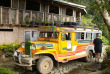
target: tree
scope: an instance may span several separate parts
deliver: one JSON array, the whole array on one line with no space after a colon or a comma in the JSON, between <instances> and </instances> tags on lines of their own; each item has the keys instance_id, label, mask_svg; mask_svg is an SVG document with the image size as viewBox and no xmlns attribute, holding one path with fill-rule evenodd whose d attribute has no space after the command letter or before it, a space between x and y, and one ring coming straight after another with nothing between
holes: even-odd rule
<instances>
[{"instance_id":1,"label":"tree","mask_svg":"<svg viewBox=\"0 0 110 74\"><path fill-rule=\"evenodd\" d=\"M107 27L109 34L108 32L109 36L109 44L110 42L110 11L109 13L110 7L109 9L110 5L110 1L108 0L95 0L96 2L96 6L98 7L98 11L99 11L102 17L104 22Z\"/></svg>"},{"instance_id":2,"label":"tree","mask_svg":"<svg viewBox=\"0 0 110 74\"><path fill-rule=\"evenodd\" d=\"M94 16L93 23L97 25L99 29L101 29L103 31L103 35L107 37L108 35L109 37L108 36L109 40L110 43L110 10L109 12L110 8L110 0L67 0L65 1L70 1L74 3L85 5L87 8L86 9L89 15L90 15ZM108 28L108 32L107 30Z\"/></svg>"}]
</instances>

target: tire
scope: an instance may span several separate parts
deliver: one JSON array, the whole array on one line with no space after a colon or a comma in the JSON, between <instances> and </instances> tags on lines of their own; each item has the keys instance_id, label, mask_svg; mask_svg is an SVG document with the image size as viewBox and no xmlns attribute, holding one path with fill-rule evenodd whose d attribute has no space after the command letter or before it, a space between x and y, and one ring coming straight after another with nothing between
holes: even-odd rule
<instances>
[{"instance_id":1,"label":"tire","mask_svg":"<svg viewBox=\"0 0 110 74\"><path fill-rule=\"evenodd\" d=\"M93 58L93 54L92 51L87 51L87 55L88 56L84 57L84 61L87 62L92 62Z\"/></svg>"},{"instance_id":2,"label":"tire","mask_svg":"<svg viewBox=\"0 0 110 74\"><path fill-rule=\"evenodd\" d=\"M42 57L38 60L36 67L37 65L37 70L42 74L46 74L50 72L51 72L51 71L53 68L53 61L50 57L46 56Z\"/></svg>"}]
</instances>

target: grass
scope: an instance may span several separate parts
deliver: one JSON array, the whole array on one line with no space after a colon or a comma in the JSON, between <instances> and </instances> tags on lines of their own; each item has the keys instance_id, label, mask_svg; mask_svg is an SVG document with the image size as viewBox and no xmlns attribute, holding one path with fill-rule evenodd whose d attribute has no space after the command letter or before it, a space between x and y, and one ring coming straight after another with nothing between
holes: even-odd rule
<instances>
[{"instance_id":1,"label":"grass","mask_svg":"<svg viewBox=\"0 0 110 74\"><path fill-rule=\"evenodd\" d=\"M0 67L0 74L20 74L17 72L15 72L8 68L4 68Z\"/></svg>"}]
</instances>

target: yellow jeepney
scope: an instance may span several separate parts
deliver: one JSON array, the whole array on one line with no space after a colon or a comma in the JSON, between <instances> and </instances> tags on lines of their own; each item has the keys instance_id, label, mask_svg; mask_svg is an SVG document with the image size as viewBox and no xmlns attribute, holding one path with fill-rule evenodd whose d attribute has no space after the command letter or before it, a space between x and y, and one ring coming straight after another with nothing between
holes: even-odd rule
<instances>
[{"instance_id":1,"label":"yellow jeepney","mask_svg":"<svg viewBox=\"0 0 110 74\"><path fill-rule=\"evenodd\" d=\"M54 63L59 62L69 62L67 61L76 59L80 58L83 58L83 56L86 61L91 61L92 57L93 57L94 49L93 41L96 37L97 32L100 36L101 39L102 37L102 32L100 30L91 28L87 28L75 27L76 28L65 27L47 26L41 26L38 28L39 34L39 36L38 41L34 42L24 42L26 43L22 42L20 47L16 52L15 50L14 56L14 60L15 58L16 65L23 66L29 66L36 65L39 72L42 73L49 73L52 69L54 65Z\"/></svg>"}]
</instances>

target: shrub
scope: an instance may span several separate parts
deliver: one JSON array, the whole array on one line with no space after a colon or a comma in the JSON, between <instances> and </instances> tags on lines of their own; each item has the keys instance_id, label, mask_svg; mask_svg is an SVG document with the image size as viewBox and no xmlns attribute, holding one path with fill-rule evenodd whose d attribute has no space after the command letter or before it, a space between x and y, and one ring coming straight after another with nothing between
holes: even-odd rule
<instances>
[{"instance_id":1,"label":"shrub","mask_svg":"<svg viewBox=\"0 0 110 74\"><path fill-rule=\"evenodd\" d=\"M108 45L109 44L109 40L104 36L102 36L102 38L103 44Z\"/></svg>"},{"instance_id":2,"label":"shrub","mask_svg":"<svg viewBox=\"0 0 110 74\"><path fill-rule=\"evenodd\" d=\"M7 68L0 68L0 74L20 74L18 72L14 72L11 70Z\"/></svg>"},{"instance_id":3,"label":"shrub","mask_svg":"<svg viewBox=\"0 0 110 74\"><path fill-rule=\"evenodd\" d=\"M110 74L110 67L108 67L102 71L102 74Z\"/></svg>"},{"instance_id":4,"label":"shrub","mask_svg":"<svg viewBox=\"0 0 110 74\"><path fill-rule=\"evenodd\" d=\"M106 52L109 51L110 51L110 46L109 46L105 48Z\"/></svg>"},{"instance_id":5,"label":"shrub","mask_svg":"<svg viewBox=\"0 0 110 74\"><path fill-rule=\"evenodd\" d=\"M9 56L12 56L13 54L13 50L14 52L13 48L13 44L2 44L4 45L0 45L0 51L1 51ZM18 49L20 45L21 44L15 44L15 49Z\"/></svg>"}]
</instances>

